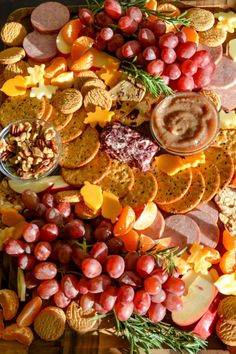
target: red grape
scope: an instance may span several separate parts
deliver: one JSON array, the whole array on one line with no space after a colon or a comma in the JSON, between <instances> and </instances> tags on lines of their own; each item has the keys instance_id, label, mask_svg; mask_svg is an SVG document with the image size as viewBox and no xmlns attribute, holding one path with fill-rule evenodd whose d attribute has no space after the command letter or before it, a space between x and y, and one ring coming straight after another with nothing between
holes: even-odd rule
<instances>
[{"instance_id":1,"label":"red grape","mask_svg":"<svg viewBox=\"0 0 236 354\"><path fill-rule=\"evenodd\" d=\"M178 91L192 91L194 88L194 81L192 77L183 74L178 80L177 83L177 87Z\"/></svg>"},{"instance_id":2,"label":"red grape","mask_svg":"<svg viewBox=\"0 0 236 354\"><path fill-rule=\"evenodd\" d=\"M101 222L95 230L94 235L95 239L99 241L107 241L113 235L112 231L113 227L112 227L111 223L104 221L102 222Z\"/></svg>"},{"instance_id":3,"label":"red grape","mask_svg":"<svg viewBox=\"0 0 236 354\"><path fill-rule=\"evenodd\" d=\"M211 56L209 52L205 50L199 50L201 51L197 51L191 58L191 60L195 63L197 67L203 68L209 64L211 60Z\"/></svg>"},{"instance_id":4,"label":"red grape","mask_svg":"<svg viewBox=\"0 0 236 354\"><path fill-rule=\"evenodd\" d=\"M198 68L196 63L191 59L188 59L184 61L181 64L181 70L183 74L192 76L193 75L197 72Z\"/></svg>"},{"instance_id":5,"label":"red grape","mask_svg":"<svg viewBox=\"0 0 236 354\"><path fill-rule=\"evenodd\" d=\"M154 303L162 303L166 298L166 294L162 288L160 291L160 292L155 295L152 295L151 297L151 301Z\"/></svg>"},{"instance_id":6,"label":"red grape","mask_svg":"<svg viewBox=\"0 0 236 354\"><path fill-rule=\"evenodd\" d=\"M125 268L125 264L124 260L121 256L117 255L111 255L110 257L109 255L106 265L106 270L110 277L113 278L117 279L118 278L123 274Z\"/></svg>"},{"instance_id":7,"label":"red grape","mask_svg":"<svg viewBox=\"0 0 236 354\"><path fill-rule=\"evenodd\" d=\"M136 32L137 28L138 28L138 24L132 17L128 16L122 16L119 20L118 25L121 31L127 34L131 35Z\"/></svg>"},{"instance_id":8,"label":"red grape","mask_svg":"<svg viewBox=\"0 0 236 354\"><path fill-rule=\"evenodd\" d=\"M212 75L214 72L216 68L216 64L211 60L209 64L204 67L204 70L210 75Z\"/></svg>"},{"instance_id":9,"label":"red grape","mask_svg":"<svg viewBox=\"0 0 236 354\"><path fill-rule=\"evenodd\" d=\"M143 52L143 58L148 61L151 61L157 59L159 55L159 51L157 47L153 46L149 46L151 47L146 47Z\"/></svg>"},{"instance_id":10,"label":"red grape","mask_svg":"<svg viewBox=\"0 0 236 354\"><path fill-rule=\"evenodd\" d=\"M25 253L28 254L32 254L34 252L35 244L33 243L29 243L25 244Z\"/></svg>"},{"instance_id":11,"label":"red grape","mask_svg":"<svg viewBox=\"0 0 236 354\"><path fill-rule=\"evenodd\" d=\"M132 58L136 56L140 53L142 49L140 43L136 40L126 42L121 48L122 48L122 54L124 58Z\"/></svg>"},{"instance_id":12,"label":"red grape","mask_svg":"<svg viewBox=\"0 0 236 354\"><path fill-rule=\"evenodd\" d=\"M107 15L106 13L102 12L101 12L96 15L96 22L99 27L104 28L102 27L107 27L113 23L113 22L112 18Z\"/></svg>"},{"instance_id":13,"label":"red grape","mask_svg":"<svg viewBox=\"0 0 236 354\"><path fill-rule=\"evenodd\" d=\"M26 286L27 289L32 289L38 286L39 282L33 275L32 272L27 272L24 274Z\"/></svg>"},{"instance_id":14,"label":"red grape","mask_svg":"<svg viewBox=\"0 0 236 354\"><path fill-rule=\"evenodd\" d=\"M73 245L72 248L72 252L71 257L74 263L80 268L83 261L83 260L89 257L89 254L77 245Z\"/></svg>"},{"instance_id":15,"label":"red grape","mask_svg":"<svg viewBox=\"0 0 236 354\"><path fill-rule=\"evenodd\" d=\"M151 295L155 295L159 293L161 289L161 285L160 281L154 276L153 276L146 278L144 281L144 290L148 292Z\"/></svg>"},{"instance_id":16,"label":"red grape","mask_svg":"<svg viewBox=\"0 0 236 354\"><path fill-rule=\"evenodd\" d=\"M171 64L175 62L176 60L176 53L174 49L170 48L164 47L161 52L161 57L163 61L167 64Z\"/></svg>"},{"instance_id":17,"label":"red grape","mask_svg":"<svg viewBox=\"0 0 236 354\"><path fill-rule=\"evenodd\" d=\"M170 64L166 66L164 74L168 76L170 80L177 80L181 75L181 71L178 64L174 63L175 64Z\"/></svg>"},{"instance_id":18,"label":"red grape","mask_svg":"<svg viewBox=\"0 0 236 354\"><path fill-rule=\"evenodd\" d=\"M57 206L57 208L62 216L64 218L68 218L70 216L71 212L71 206L69 202L60 202Z\"/></svg>"},{"instance_id":19,"label":"red grape","mask_svg":"<svg viewBox=\"0 0 236 354\"><path fill-rule=\"evenodd\" d=\"M168 292L171 293L173 293L178 296L182 296L185 290L185 284L183 280L178 278L173 277L169 277L167 281L163 284L163 289Z\"/></svg>"},{"instance_id":20,"label":"red grape","mask_svg":"<svg viewBox=\"0 0 236 354\"><path fill-rule=\"evenodd\" d=\"M37 218L37 214L35 210L33 210L35 211L31 210L25 208L23 211L23 215L26 220L26 221L30 221L36 218Z\"/></svg>"},{"instance_id":21,"label":"red grape","mask_svg":"<svg viewBox=\"0 0 236 354\"><path fill-rule=\"evenodd\" d=\"M117 317L120 321L124 321L128 320L131 316L133 312L134 308L134 306L133 302L125 303L123 303L119 301L117 301L114 308L115 308L115 312Z\"/></svg>"},{"instance_id":22,"label":"red grape","mask_svg":"<svg viewBox=\"0 0 236 354\"><path fill-rule=\"evenodd\" d=\"M89 293L87 294L83 294L80 298L80 306L82 307L83 311L85 311L89 310L93 308L94 302L95 297L94 294Z\"/></svg>"},{"instance_id":23,"label":"red grape","mask_svg":"<svg viewBox=\"0 0 236 354\"><path fill-rule=\"evenodd\" d=\"M53 207L48 209L47 210L45 215L48 223L53 223L59 226L61 226L63 224L63 220L62 216L59 211L59 210Z\"/></svg>"},{"instance_id":24,"label":"red grape","mask_svg":"<svg viewBox=\"0 0 236 354\"><path fill-rule=\"evenodd\" d=\"M62 264L66 264L70 262L72 253L72 249L70 245L66 244L63 244L58 250L58 258L59 262L64 263Z\"/></svg>"},{"instance_id":25,"label":"red grape","mask_svg":"<svg viewBox=\"0 0 236 354\"><path fill-rule=\"evenodd\" d=\"M151 23L151 28L155 36L157 37L161 36L166 33L166 26L165 22L164 22L161 20L156 20L156 21Z\"/></svg>"},{"instance_id":26,"label":"red grape","mask_svg":"<svg viewBox=\"0 0 236 354\"><path fill-rule=\"evenodd\" d=\"M118 237L113 237L109 239L108 238L107 245L108 249L110 254L117 254L121 252L124 246L124 244L123 240Z\"/></svg>"},{"instance_id":27,"label":"red grape","mask_svg":"<svg viewBox=\"0 0 236 354\"><path fill-rule=\"evenodd\" d=\"M42 282L40 284L37 289L37 293L42 299L47 300L52 296L56 294L59 290L59 285L57 280L53 279L51 280L45 280Z\"/></svg>"},{"instance_id":28,"label":"red grape","mask_svg":"<svg viewBox=\"0 0 236 354\"><path fill-rule=\"evenodd\" d=\"M109 41L107 45L108 50L112 52L116 52L117 49L121 47L124 43L124 37L120 34L116 33Z\"/></svg>"},{"instance_id":29,"label":"red grape","mask_svg":"<svg viewBox=\"0 0 236 354\"><path fill-rule=\"evenodd\" d=\"M5 242L3 248L4 246L4 251L9 255L15 257L17 257L25 252L25 244L23 241L19 240L9 239L9 240Z\"/></svg>"},{"instance_id":30,"label":"red grape","mask_svg":"<svg viewBox=\"0 0 236 354\"><path fill-rule=\"evenodd\" d=\"M84 224L85 231L84 238L85 239L87 243L92 243L94 241L93 232L93 228L91 224Z\"/></svg>"},{"instance_id":31,"label":"red grape","mask_svg":"<svg viewBox=\"0 0 236 354\"><path fill-rule=\"evenodd\" d=\"M139 30L138 37L139 42L140 42L143 47L154 46L156 43L156 39L154 33L148 28L143 28Z\"/></svg>"},{"instance_id":32,"label":"red grape","mask_svg":"<svg viewBox=\"0 0 236 354\"><path fill-rule=\"evenodd\" d=\"M95 38L93 47L101 51L104 50L105 50L106 46L106 41L105 41L101 38L100 34L97 34Z\"/></svg>"},{"instance_id":33,"label":"red grape","mask_svg":"<svg viewBox=\"0 0 236 354\"><path fill-rule=\"evenodd\" d=\"M133 287L126 285L119 287L117 298L118 300L119 301L123 303L128 303L133 301L135 293Z\"/></svg>"},{"instance_id":34,"label":"red grape","mask_svg":"<svg viewBox=\"0 0 236 354\"><path fill-rule=\"evenodd\" d=\"M56 201L54 196L50 193L45 193L42 198L42 202L47 208L51 208L56 206Z\"/></svg>"},{"instance_id":35,"label":"red grape","mask_svg":"<svg viewBox=\"0 0 236 354\"><path fill-rule=\"evenodd\" d=\"M125 269L128 270L136 269L136 265L139 258L139 256L137 252L134 251L126 253L125 258L124 256L125 265Z\"/></svg>"},{"instance_id":36,"label":"red grape","mask_svg":"<svg viewBox=\"0 0 236 354\"><path fill-rule=\"evenodd\" d=\"M179 44L184 43L186 42L187 38L185 33L181 31L177 31L179 32L175 32L177 33L175 34L178 39L178 42Z\"/></svg>"},{"instance_id":37,"label":"red grape","mask_svg":"<svg viewBox=\"0 0 236 354\"><path fill-rule=\"evenodd\" d=\"M23 231L22 235L25 240L25 241L30 242L34 242L38 240L40 236L40 232L39 227L35 224L30 223L26 225Z\"/></svg>"},{"instance_id":38,"label":"red grape","mask_svg":"<svg viewBox=\"0 0 236 354\"><path fill-rule=\"evenodd\" d=\"M29 270L33 269L33 268L35 264L35 258L30 254L22 254L18 257L17 261L17 265L22 269L25 270Z\"/></svg>"},{"instance_id":39,"label":"red grape","mask_svg":"<svg viewBox=\"0 0 236 354\"><path fill-rule=\"evenodd\" d=\"M91 258L87 258L83 260L81 268L84 275L88 278L93 278L101 274L102 270L102 266L101 265L96 259Z\"/></svg>"},{"instance_id":40,"label":"red grape","mask_svg":"<svg viewBox=\"0 0 236 354\"><path fill-rule=\"evenodd\" d=\"M21 197L24 204L27 209L31 210L35 210L39 203L39 198L36 193L30 190L26 190L22 192Z\"/></svg>"},{"instance_id":41,"label":"red grape","mask_svg":"<svg viewBox=\"0 0 236 354\"><path fill-rule=\"evenodd\" d=\"M79 12L79 18L82 24L86 26L91 25L94 23L94 16L92 11L86 8L82 8Z\"/></svg>"},{"instance_id":42,"label":"red grape","mask_svg":"<svg viewBox=\"0 0 236 354\"><path fill-rule=\"evenodd\" d=\"M161 75L160 77L165 84L168 85L169 85L170 79L167 75Z\"/></svg>"},{"instance_id":43,"label":"red grape","mask_svg":"<svg viewBox=\"0 0 236 354\"><path fill-rule=\"evenodd\" d=\"M183 305L181 298L179 297L175 294L170 293L166 293L166 298L163 302L162 305L166 307L167 309L168 310L172 312L173 311L180 311L182 309Z\"/></svg>"},{"instance_id":44,"label":"red grape","mask_svg":"<svg viewBox=\"0 0 236 354\"><path fill-rule=\"evenodd\" d=\"M106 42L112 39L112 38L114 34L113 30L111 28L107 27L106 27L102 29L101 28L100 35L99 33L101 39Z\"/></svg>"},{"instance_id":45,"label":"red grape","mask_svg":"<svg viewBox=\"0 0 236 354\"><path fill-rule=\"evenodd\" d=\"M155 76L159 76L163 73L164 69L164 62L162 60L158 59L155 60L149 63L147 67L147 71L152 75Z\"/></svg>"},{"instance_id":46,"label":"red grape","mask_svg":"<svg viewBox=\"0 0 236 354\"><path fill-rule=\"evenodd\" d=\"M197 47L196 43L188 41L187 42L179 44L176 49L177 58L182 61L182 60L189 59L196 53Z\"/></svg>"},{"instance_id":47,"label":"red grape","mask_svg":"<svg viewBox=\"0 0 236 354\"><path fill-rule=\"evenodd\" d=\"M78 281L76 276L72 274L67 274L62 278L61 282L61 286L63 293L64 291L65 296L71 299L75 298L78 294L79 293L78 286Z\"/></svg>"},{"instance_id":48,"label":"red grape","mask_svg":"<svg viewBox=\"0 0 236 354\"><path fill-rule=\"evenodd\" d=\"M111 311L113 308L115 304L117 297L117 288L110 286L101 294L99 301L99 304L107 311Z\"/></svg>"},{"instance_id":49,"label":"red grape","mask_svg":"<svg viewBox=\"0 0 236 354\"><path fill-rule=\"evenodd\" d=\"M202 68L199 68L196 73L193 77L194 82L197 88L201 88L206 86L210 83L211 79L211 74L206 70Z\"/></svg>"},{"instance_id":50,"label":"red grape","mask_svg":"<svg viewBox=\"0 0 236 354\"><path fill-rule=\"evenodd\" d=\"M103 242L98 242L94 244L90 252L91 256L101 263L104 263L106 260L108 253L108 249L107 245Z\"/></svg>"},{"instance_id":51,"label":"red grape","mask_svg":"<svg viewBox=\"0 0 236 354\"><path fill-rule=\"evenodd\" d=\"M35 258L39 261L44 261L48 259L52 251L52 248L50 244L46 241L42 241L38 243L37 243L36 247L35 245L34 254Z\"/></svg>"},{"instance_id":52,"label":"red grape","mask_svg":"<svg viewBox=\"0 0 236 354\"><path fill-rule=\"evenodd\" d=\"M148 63L144 58L143 55L143 53L139 53L137 56L136 64L137 66L146 67Z\"/></svg>"},{"instance_id":53,"label":"red grape","mask_svg":"<svg viewBox=\"0 0 236 354\"><path fill-rule=\"evenodd\" d=\"M45 226L45 221L41 219L35 219L31 221L31 223L37 225L41 230L41 226L42 228L44 224Z\"/></svg>"},{"instance_id":54,"label":"red grape","mask_svg":"<svg viewBox=\"0 0 236 354\"><path fill-rule=\"evenodd\" d=\"M133 6L135 7L131 7L127 10L126 15L130 16L131 17L138 23L140 23L142 20L142 16L143 18L141 10L137 7Z\"/></svg>"},{"instance_id":55,"label":"red grape","mask_svg":"<svg viewBox=\"0 0 236 354\"><path fill-rule=\"evenodd\" d=\"M151 303L151 299L149 293L143 290L140 290L136 292L134 298L134 311L140 315L142 316L146 314L149 308Z\"/></svg>"},{"instance_id":56,"label":"red grape","mask_svg":"<svg viewBox=\"0 0 236 354\"><path fill-rule=\"evenodd\" d=\"M81 238L84 236L85 232L85 228L83 222L80 220L76 219L69 222L65 225L63 230L67 238L68 237L74 239Z\"/></svg>"},{"instance_id":57,"label":"red grape","mask_svg":"<svg viewBox=\"0 0 236 354\"><path fill-rule=\"evenodd\" d=\"M148 317L152 322L156 323L161 322L164 318L166 314L166 309L162 304L158 303L151 303L150 307L148 311Z\"/></svg>"},{"instance_id":58,"label":"red grape","mask_svg":"<svg viewBox=\"0 0 236 354\"><path fill-rule=\"evenodd\" d=\"M157 277L157 278L160 282L161 284L165 283L168 278L168 276L169 276L167 271L164 271L164 270L160 268L156 268L151 274L151 276L153 276Z\"/></svg>"},{"instance_id":59,"label":"red grape","mask_svg":"<svg viewBox=\"0 0 236 354\"><path fill-rule=\"evenodd\" d=\"M81 36L85 36L95 39L96 34L95 33L95 29L93 25L91 25L89 26L83 27L80 32L79 35Z\"/></svg>"},{"instance_id":60,"label":"red grape","mask_svg":"<svg viewBox=\"0 0 236 354\"><path fill-rule=\"evenodd\" d=\"M53 223L47 223L41 228L40 233L40 239L45 241L52 242L59 236L59 230L57 226Z\"/></svg>"},{"instance_id":61,"label":"red grape","mask_svg":"<svg viewBox=\"0 0 236 354\"><path fill-rule=\"evenodd\" d=\"M159 40L159 45L162 49L166 47L168 48L175 49L178 44L178 39L174 33L169 32L161 36Z\"/></svg>"},{"instance_id":62,"label":"red grape","mask_svg":"<svg viewBox=\"0 0 236 354\"><path fill-rule=\"evenodd\" d=\"M124 285L129 285L135 287L141 287L142 283L140 276L138 276L135 272L131 271L125 271L119 279L119 283L121 286Z\"/></svg>"},{"instance_id":63,"label":"red grape","mask_svg":"<svg viewBox=\"0 0 236 354\"><path fill-rule=\"evenodd\" d=\"M56 276L57 272L57 268L55 264L51 262L41 262L34 267L33 272L34 277L39 280L48 280L52 279Z\"/></svg>"},{"instance_id":64,"label":"red grape","mask_svg":"<svg viewBox=\"0 0 236 354\"><path fill-rule=\"evenodd\" d=\"M44 217L44 216L46 212L47 208L43 203L39 203L36 208L35 211L38 217Z\"/></svg>"},{"instance_id":65,"label":"red grape","mask_svg":"<svg viewBox=\"0 0 236 354\"><path fill-rule=\"evenodd\" d=\"M155 260L153 256L149 255L142 255L138 260L137 262L136 269L140 276L144 278L151 274L154 268L155 264Z\"/></svg>"},{"instance_id":66,"label":"red grape","mask_svg":"<svg viewBox=\"0 0 236 354\"><path fill-rule=\"evenodd\" d=\"M104 4L104 9L107 14L113 19L117 19L121 16L122 12L122 10L121 6L118 1L114 0L106 0Z\"/></svg>"},{"instance_id":67,"label":"red grape","mask_svg":"<svg viewBox=\"0 0 236 354\"><path fill-rule=\"evenodd\" d=\"M87 279L87 278L83 276L83 277L80 278L78 284L78 289L80 294L86 294L88 293L89 283L89 279Z\"/></svg>"},{"instance_id":68,"label":"red grape","mask_svg":"<svg viewBox=\"0 0 236 354\"><path fill-rule=\"evenodd\" d=\"M102 293L107 287L111 285L111 281L110 277L104 274L102 274L98 276L89 280L88 284L88 288L89 292L96 294L97 293Z\"/></svg>"},{"instance_id":69,"label":"red grape","mask_svg":"<svg viewBox=\"0 0 236 354\"><path fill-rule=\"evenodd\" d=\"M94 305L94 310L99 314L106 314L108 311L103 308L98 302L95 302Z\"/></svg>"},{"instance_id":70,"label":"red grape","mask_svg":"<svg viewBox=\"0 0 236 354\"><path fill-rule=\"evenodd\" d=\"M60 308L64 308L68 306L70 304L71 300L72 299L67 298L62 290L60 290L55 294L54 295L54 301L56 306Z\"/></svg>"},{"instance_id":71,"label":"red grape","mask_svg":"<svg viewBox=\"0 0 236 354\"><path fill-rule=\"evenodd\" d=\"M122 47L121 47L117 49L116 52L116 57L121 60L124 60L125 58L123 55L122 51Z\"/></svg>"}]
</instances>

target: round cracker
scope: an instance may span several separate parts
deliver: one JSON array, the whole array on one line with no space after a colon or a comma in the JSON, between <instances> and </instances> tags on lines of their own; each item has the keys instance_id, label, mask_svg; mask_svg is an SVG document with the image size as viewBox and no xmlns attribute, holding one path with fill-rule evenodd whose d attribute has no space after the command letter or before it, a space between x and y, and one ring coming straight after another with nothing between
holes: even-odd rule
<instances>
[{"instance_id":1,"label":"round cracker","mask_svg":"<svg viewBox=\"0 0 236 354\"><path fill-rule=\"evenodd\" d=\"M201 173L204 179L205 183L205 191L202 197L201 202L202 203L206 203L212 199L218 191L220 186L220 174L216 166L214 165L202 164L200 165L199 165L198 169Z\"/></svg>"},{"instance_id":2,"label":"round cracker","mask_svg":"<svg viewBox=\"0 0 236 354\"><path fill-rule=\"evenodd\" d=\"M229 153L221 147L212 146L210 147L204 151L206 160L206 163L211 166L212 165L216 165L220 175L220 188L222 188L230 183L234 173L234 165L233 160Z\"/></svg>"},{"instance_id":3,"label":"round cracker","mask_svg":"<svg viewBox=\"0 0 236 354\"><path fill-rule=\"evenodd\" d=\"M65 114L56 110L54 110L54 111L50 116L48 120L49 123L51 124L59 131L66 127L69 123L73 117L73 114Z\"/></svg>"},{"instance_id":4,"label":"round cracker","mask_svg":"<svg viewBox=\"0 0 236 354\"><path fill-rule=\"evenodd\" d=\"M66 318L65 314L63 310L54 306L48 306L43 309L37 316L34 321L34 329L40 338L46 341L54 341L58 339L63 335L65 328Z\"/></svg>"},{"instance_id":5,"label":"round cracker","mask_svg":"<svg viewBox=\"0 0 236 354\"><path fill-rule=\"evenodd\" d=\"M7 46L21 46L26 35L27 35L27 31L24 26L21 23L13 21L12 22L8 22L2 27L0 36L3 43Z\"/></svg>"},{"instance_id":6,"label":"round cracker","mask_svg":"<svg viewBox=\"0 0 236 354\"><path fill-rule=\"evenodd\" d=\"M165 204L160 204L159 207L163 210L170 213L175 214L180 214L185 213L191 210L196 207L199 203L205 191L205 184L204 179L202 175L198 170L192 169L192 182L187 192L182 198L177 201L173 203Z\"/></svg>"},{"instance_id":7,"label":"round cracker","mask_svg":"<svg viewBox=\"0 0 236 354\"><path fill-rule=\"evenodd\" d=\"M100 79L96 78L88 80L82 85L81 92L82 96L85 96L91 89L96 88L100 88L105 89L106 87L105 83Z\"/></svg>"},{"instance_id":8,"label":"round cracker","mask_svg":"<svg viewBox=\"0 0 236 354\"><path fill-rule=\"evenodd\" d=\"M111 166L109 171L107 175L100 181L99 185L101 186L102 190L110 192L116 195L117 197L122 198L132 189L134 182L134 175L132 170L127 164L117 160L113 159L111 162Z\"/></svg>"},{"instance_id":9,"label":"round cracker","mask_svg":"<svg viewBox=\"0 0 236 354\"><path fill-rule=\"evenodd\" d=\"M217 335L223 343L227 345L234 346L236 345L236 325L232 324L227 321L226 321L223 319L219 319L217 322L216 327L216 331Z\"/></svg>"},{"instance_id":10,"label":"round cracker","mask_svg":"<svg viewBox=\"0 0 236 354\"><path fill-rule=\"evenodd\" d=\"M169 175L155 168L155 161L152 165L151 171L154 175L157 181L158 188L157 193L155 199L156 204L166 204L175 202L182 198L187 192L191 184L192 180L192 170L189 168L185 170L179 172L172 176Z\"/></svg>"},{"instance_id":11,"label":"round cracker","mask_svg":"<svg viewBox=\"0 0 236 354\"><path fill-rule=\"evenodd\" d=\"M229 323L234 324L236 325L236 296L228 296L226 297L220 301L218 308L218 313L219 317L221 317Z\"/></svg>"},{"instance_id":12,"label":"round cracker","mask_svg":"<svg viewBox=\"0 0 236 354\"><path fill-rule=\"evenodd\" d=\"M95 128L87 127L85 131L79 137L68 143L63 145L62 150L61 158L59 163L61 167L70 168L78 168L86 164L92 160L98 152L100 145L99 139L98 132Z\"/></svg>"},{"instance_id":13,"label":"round cracker","mask_svg":"<svg viewBox=\"0 0 236 354\"><path fill-rule=\"evenodd\" d=\"M24 58L26 54L23 48L19 47L10 47L12 48L8 48L0 52L0 64L6 64L4 65L13 64L19 61Z\"/></svg>"},{"instance_id":14,"label":"round cracker","mask_svg":"<svg viewBox=\"0 0 236 354\"><path fill-rule=\"evenodd\" d=\"M220 111L221 107L221 98L219 94L212 90L202 89L201 90L199 93L201 94L211 101L214 105L217 111Z\"/></svg>"},{"instance_id":15,"label":"round cracker","mask_svg":"<svg viewBox=\"0 0 236 354\"><path fill-rule=\"evenodd\" d=\"M41 119L48 121L51 117L53 112L53 106L51 104L47 103L46 102L46 106L44 112L44 113Z\"/></svg>"},{"instance_id":16,"label":"round cracker","mask_svg":"<svg viewBox=\"0 0 236 354\"><path fill-rule=\"evenodd\" d=\"M128 205L132 207L132 208L136 208L142 206L148 202L153 201L156 195L157 191L157 184L156 180L154 176L151 172L148 172L134 171L134 183L133 187L129 193L120 201L123 206Z\"/></svg>"},{"instance_id":17,"label":"round cracker","mask_svg":"<svg viewBox=\"0 0 236 354\"><path fill-rule=\"evenodd\" d=\"M62 168L62 176L65 181L69 184L75 186L79 186L83 185L85 181L92 183L98 183L109 171L111 163L110 158L108 154L102 151L98 151L96 155L90 162L83 166L77 169L68 169Z\"/></svg>"},{"instance_id":18,"label":"round cracker","mask_svg":"<svg viewBox=\"0 0 236 354\"><path fill-rule=\"evenodd\" d=\"M188 10L185 16L189 19L191 23L191 27L192 27L197 31L199 32L206 31L213 27L215 20L213 13L211 11L200 8L192 8Z\"/></svg>"},{"instance_id":19,"label":"round cracker","mask_svg":"<svg viewBox=\"0 0 236 354\"><path fill-rule=\"evenodd\" d=\"M225 41L227 37L227 31L225 31L222 29L218 28L215 26L212 27L212 28L208 30L203 32L199 32L199 42L210 47L216 47L223 44Z\"/></svg>"},{"instance_id":20,"label":"round cracker","mask_svg":"<svg viewBox=\"0 0 236 354\"><path fill-rule=\"evenodd\" d=\"M65 89L62 91L57 91L55 95L53 97L51 101L52 105L61 112L65 114L69 114L73 113L81 108L83 102L83 98L79 90L72 88L67 88L69 89Z\"/></svg>"},{"instance_id":21,"label":"round cracker","mask_svg":"<svg viewBox=\"0 0 236 354\"><path fill-rule=\"evenodd\" d=\"M66 319L68 324L70 328L80 333L84 333L92 329L93 329L97 322L97 320L92 320L90 319L96 315L96 310L92 309L86 311L82 310L82 309L76 301L72 301L68 307L67 306L66 315Z\"/></svg>"},{"instance_id":22,"label":"round cracker","mask_svg":"<svg viewBox=\"0 0 236 354\"><path fill-rule=\"evenodd\" d=\"M89 70L84 70L86 71L82 71L75 75L74 80L74 88L81 90L81 89L85 82L87 82L89 80L98 78L97 74L93 71Z\"/></svg>"},{"instance_id":23,"label":"round cracker","mask_svg":"<svg viewBox=\"0 0 236 354\"><path fill-rule=\"evenodd\" d=\"M96 107L98 106L109 111L111 109L112 105L112 100L110 95L109 92L104 89L100 88L94 88L87 93L84 98L84 106L86 111L88 112L95 111Z\"/></svg>"},{"instance_id":24,"label":"round cracker","mask_svg":"<svg viewBox=\"0 0 236 354\"><path fill-rule=\"evenodd\" d=\"M74 113L72 118L68 124L61 130L60 129L60 134L62 142L63 143L67 143L73 140L78 137L82 134L86 127L86 124L84 124L84 120L87 116L87 112L82 108Z\"/></svg>"},{"instance_id":25,"label":"round cracker","mask_svg":"<svg viewBox=\"0 0 236 354\"><path fill-rule=\"evenodd\" d=\"M28 63L22 60L19 61L19 62L12 64L7 65L4 70L3 73L5 80L7 80L13 78L17 75L21 75L24 76L28 75L28 73L27 69L30 67Z\"/></svg>"},{"instance_id":26,"label":"round cracker","mask_svg":"<svg viewBox=\"0 0 236 354\"><path fill-rule=\"evenodd\" d=\"M212 145L215 145L222 148L228 152L231 156L233 160L234 164L234 173L236 173L236 144L235 133L235 129L221 129L218 134L215 140Z\"/></svg>"}]
</instances>

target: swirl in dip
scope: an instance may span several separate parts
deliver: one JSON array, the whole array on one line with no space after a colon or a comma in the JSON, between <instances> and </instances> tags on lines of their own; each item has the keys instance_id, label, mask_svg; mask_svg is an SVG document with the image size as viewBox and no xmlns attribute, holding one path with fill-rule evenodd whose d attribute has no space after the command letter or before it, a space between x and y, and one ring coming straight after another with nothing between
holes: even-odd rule
<instances>
[{"instance_id":1,"label":"swirl in dip","mask_svg":"<svg viewBox=\"0 0 236 354\"><path fill-rule=\"evenodd\" d=\"M208 146L214 140L219 128L219 119L218 114L213 104L205 97L197 93L189 92L182 92L165 98L156 106L153 112L151 120L151 130L154 137L161 147L170 152L184 155L193 154L202 150Z\"/></svg>"}]
</instances>

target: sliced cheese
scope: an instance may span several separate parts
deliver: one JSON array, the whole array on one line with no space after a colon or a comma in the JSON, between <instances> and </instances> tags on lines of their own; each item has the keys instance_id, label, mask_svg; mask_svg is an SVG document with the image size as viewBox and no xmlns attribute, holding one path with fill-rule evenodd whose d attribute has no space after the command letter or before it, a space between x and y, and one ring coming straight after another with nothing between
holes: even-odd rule
<instances>
[{"instance_id":1,"label":"sliced cheese","mask_svg":"<svg viewBox=\"0 0 236 354\"><path fill-rule=\"evenodd\" d=\"M103 195L102 212L102 216L105 218L109 219L114 223L121 212L122 211L122 207L117 196L110 192L103 191Z\"/></svg>"},{"instance_id":2,"label":"sliced cheese","mask_svg":"<svg viewBox=\"0 0 236 354\"><path fill-rule=\"evenodd\" d=\"M85 205L89 208L96 212L100 209L103 203L103 196L101 187L90 183L86 181L80 191L81 194L83 198Z\"/></svg>"}]
</instances>

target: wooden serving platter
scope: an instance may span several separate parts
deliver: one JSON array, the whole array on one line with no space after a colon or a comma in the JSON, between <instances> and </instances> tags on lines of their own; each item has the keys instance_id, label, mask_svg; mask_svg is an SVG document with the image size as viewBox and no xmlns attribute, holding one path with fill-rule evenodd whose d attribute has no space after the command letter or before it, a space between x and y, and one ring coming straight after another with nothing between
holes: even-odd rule
<instances>
[{"instance_id":1,"label":"wooden serving platter","mask_svg":"<svg viewBox=\"0 0 236 354\"><path fill-rule=\"evenodd\" d=\"M54 342L46 342L36 338L29 348L16 342L0 341L0 354L43 354L41 353L53 354L129 354L129 344L126 340L116 336L114 330L113 325L106 320L103 320L99 325L97 329L82 335L78 334L67 327L65 332L62 338ZM177 6L182 9L188 8L193 6L207 8L213 12L221 10L228 10L232 9L236 10L236 0L187 0L185 1L176 1ZM208 341L209 345L207 350L203 350L198 353L203 354L223 354L236 353L236 349L235 351L228 350L214 333ZM29 18L34 7L30 7L26 8L20 8L11 13L6 21L15 21L22 22L28 30L32 30L30 23ZM172 354L177 352L169 349L158 349L150 351L153 354ZM72 16L78 12L78 5L70 6L69 7Z\"/></svg>"}]
</instances>

